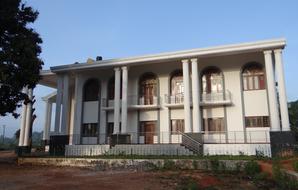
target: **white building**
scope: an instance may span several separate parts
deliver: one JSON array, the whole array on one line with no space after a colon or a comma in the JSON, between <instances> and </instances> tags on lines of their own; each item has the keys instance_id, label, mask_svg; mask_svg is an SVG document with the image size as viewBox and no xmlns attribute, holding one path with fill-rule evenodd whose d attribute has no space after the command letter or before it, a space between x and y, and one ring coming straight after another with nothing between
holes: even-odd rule
<instances>
[{"instance_id":1,"label":"white building","mask_svg":"<svg viewBox=\"0 0 298 190\"><path fill-rule=\"evenodd\" d=\"M168 144L181 143L183 135L203 144L204 154L238 154L242 152L248 154L254 154L258 148L270 156L270 132L290 131L287 104L287 100L284 77L282 52L286 44L284 39L270 40L197 49L126 58L105 60L98 59L94 61L89 59L86 63L78 63L53 67L48 71L41 71L42 79L39 84L55 88L58 91L43 98L46 103L46 118L44 132L44 140L49 140L51 135L67 135L69 143L72 147L81 145L108 144L111 134L128 134L130 143L135 144ZM20 146L28 146L27 116L32 106L28 105L23 108L22 117ZM55 123L54 131L50 132L52 107L53 102L56 110L54 118Z\"/></svg>"}]
</instances>

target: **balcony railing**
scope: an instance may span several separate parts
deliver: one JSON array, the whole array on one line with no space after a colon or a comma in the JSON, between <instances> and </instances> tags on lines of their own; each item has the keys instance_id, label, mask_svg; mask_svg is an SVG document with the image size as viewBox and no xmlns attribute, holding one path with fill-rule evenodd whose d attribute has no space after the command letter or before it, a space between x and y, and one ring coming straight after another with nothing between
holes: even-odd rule
<instances>
[{"instance_id":1,"label":"balcony railing","mask_svg":"<svg viewBox=\"0 0 298 190\"><path fill-rule=\"evenodd\" d=\"M201 105L203 106L208 105L227 105L232 103L231 99L231 95L230 91L226 90L226 91L215 93L205 93L201 94L200 106ZM170 95L166 94L165 97L165 104L169 106L182 106L184 102L184 94L181 93L181 94ZM192 104L192 97L190 97L190 100Z\"/></svg>"},{"instance_id":2,"label":"balcony railing","mask_svg":"<svg viewBox=\"0 0 298 190\"><path fill-rule=\"evenodd\" d=\"M212 93L205 93L201 94L201 105L206 105L223 104L231 104L231 95L230 91L226 90L227 91Z\"/></svg>"},{"instance_id":3,"label":"balcony railing","mask_svg":"<svg viewBox=\"0 0 298 190\"><path fill-rule=\"evenodd\" d=\"M128 108L149 108L154 108L159 106L159 97L155 96L146 96L140 97L136 95L129 95L127 98L127 102ZM110 100L106 98L102 98L101 102L104 109L113 109L114 107L114 100ZM121 101L123 100L120 100L120 107L121 105Z\"/></svg>"}]
</instances>

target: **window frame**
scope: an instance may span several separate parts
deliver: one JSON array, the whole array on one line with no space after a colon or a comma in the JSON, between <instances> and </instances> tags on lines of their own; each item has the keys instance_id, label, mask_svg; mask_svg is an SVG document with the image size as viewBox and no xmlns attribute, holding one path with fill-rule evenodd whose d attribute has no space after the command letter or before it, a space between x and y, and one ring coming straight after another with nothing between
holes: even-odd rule
<instances>
[{"instance_id":1,"label":"window frame","mask_svg":"<svg viewBox=\"0 0 298 190\"><path fill-rule=\"evenodd\" d=\"M248 128L257 128L270 127L270 120L269 116L246 116L245 119L245 127Z\"/></svg>"},{"instance_id":2,"label":"window frame","mask_svg":"<svg viewBox=\"0 0 298 190\"><path fill-rule=\"evenodd\" d=\"M257 63L250 63L246 64L241 74L242 80L242 90L245 91L263 90L266 89L266 80L264 68L261 64ZM251 81L251 85L250 83Z\"/></svg>"},{"instance_id":3,"label":"window frame","mask_svg":"<svg viewBox=\"0 0 298 190\"><path fill-rule=\"evenodd\" d=\"M171 133L172 135L176 135L180 133L178 132L184 133L185 129L185 124L184 119L171 119ZM173 126L173 122L175 122L176 126ZM175 131L174 129L175 127Z\"/></svg>"}]
</instances>

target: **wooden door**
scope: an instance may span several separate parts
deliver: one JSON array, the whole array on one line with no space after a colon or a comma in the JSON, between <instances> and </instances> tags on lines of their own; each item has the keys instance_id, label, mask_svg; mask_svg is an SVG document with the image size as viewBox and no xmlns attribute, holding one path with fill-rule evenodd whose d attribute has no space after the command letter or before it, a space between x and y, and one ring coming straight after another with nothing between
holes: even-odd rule
<instances>
[{"instance_id":1,"label":"wooden door","mask_svg":"<svg viewBox=\"0 0 298 190\"><path fill-rule=\"evenodd\" d=\"M152 144L154 143L155 127L155 122L151 122L152 121L148 122L142 122L141 125L141 136L144 136L144 143L147 144Z\"/></svg>"}]
</instances>

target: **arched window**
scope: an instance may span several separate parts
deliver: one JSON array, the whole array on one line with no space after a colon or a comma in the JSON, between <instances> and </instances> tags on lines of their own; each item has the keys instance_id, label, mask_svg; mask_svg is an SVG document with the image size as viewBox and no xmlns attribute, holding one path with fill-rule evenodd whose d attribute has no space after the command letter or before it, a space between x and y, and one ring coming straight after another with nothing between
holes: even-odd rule
<instances>
[{"instance_id":1,"label":"arched window","mask_svg":"<svg viewBox=\"0 0 298 190\"><path fill-rule=\"evenodd\" d=\"M114 98L115 94L115 77L113 76L108 82L108 100L114 100L115 96ZM122 81L120 81L120 100L122 97Z\"/></svg>"},{"instance_id":2,"label":"arched window","mask_svg":"<svg viewBox=\"0 0 298 190\"><path fill-rule=\"evenodd\" d=\"M223 91L223 76L221 70L217 69L219 68L212 67L203 71L201 79L202 87L202 93L205 94L214 93L218 93Z\"/></svg>"},{"instance_id":3,"label":"arched window","mask_svg":"<svg viewBox=\"0 0 298 190\"><path fill-rule=\"evenodd\" d=\"M170 88L171 100L170 98L171 103L182 103L183 101L184 92L183 75L182 70L178 70L172 73L170 80Z\"/></svg>"},{"instance_id":4,"label":"arched window","mask_svg":"<svg viewBox=\"0 0 298 190\"><path fill-rule=\"evenodd\" d=\"M85 83L84 88L84 96L83 100L86 101L98 101L99 97L99 83L97 79L90 79Z\"/></svg>"},{"instance_id":5,"label":"arched window","mask_svg":"<svg viewBox=\"0 0 298 190\"><path fill-rule=\"evenodd\" d=\"M177 70L179 71L176 71L172 74L171 79L171 95L175 95L182 94L184 93L183 76L183 74L181 70Z\"/></svg>"},{"instance_id":6,"label":"arched window","mask_svg":"<svg viewBox=\"0 0 298 190\"><path fill-rule=\"evenodd\" d=\"M157 98L155 98L157 95L157 80L155 75L151 73L146 73L148 74L144 74L140 79L139 86L140 93L139 93L141 100L145 101L140 103L142 103L145 105L151 105L155 103L154 100Z\"/></svg>"},{"instance_id":7,"label":"arched window","mask_svg":"<svg viewBox=\"0 0 298 190\"><path fill-rule=\"evenodd\" d=\"M110 100L114 100L115 90L115 77L113 77L109 80L108 85L108 99Z\"/></svg>"},{"instance_id":8,"label":"arched window","mask_svg":"<svg viewBox=\"0 0 298 190\"><path fill-rule=\"evenodd\" d=\"M244 90L256 90L265 89L265 78L263 69L262 65L261 65L257 63L250 63L245 66L242 73L243 89Z\"/></svg>"}]
</instances>

